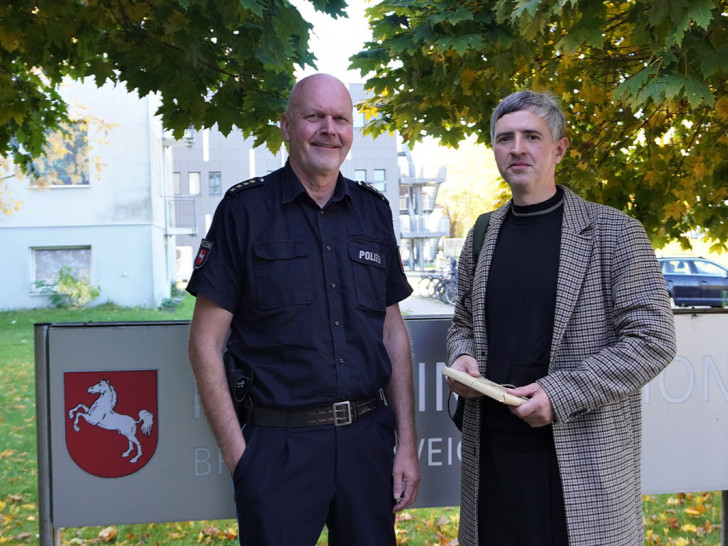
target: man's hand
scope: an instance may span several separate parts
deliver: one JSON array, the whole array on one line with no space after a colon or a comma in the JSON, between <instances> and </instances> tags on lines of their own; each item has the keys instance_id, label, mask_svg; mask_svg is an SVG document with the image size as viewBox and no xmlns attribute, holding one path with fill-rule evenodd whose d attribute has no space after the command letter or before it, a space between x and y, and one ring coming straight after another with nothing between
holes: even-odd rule
<instances>
[{"instance_id":1,"label":"man's hand","mask_svg":"<svg viewBox=\"0 0 728 546\"><path fill-rule=\"evenodd\" d=\"M531 399L519 406L510 408L511 412L523 420L533 428L542 427L553 423L554 415L552 406L547 394L541 386L537 383L533 383L525 386L506 390L511 394L521 397L527 397Z\"/></svg>"},{"instance_id":2,"label":"man's hand","mask_svg":"<svg viewBox=\"0 0 728 546\"><path fill-rule=\"evenodd\" d=\"M474 377L481 377L476 359L468 355L460 355L453 363L451 367L453 369L465 372ZM454 379L446 377L449 388L459 396L469 399L478 398L484 395L473 388L466 386Z\"/></svg>"},{"instance_id":3,"label":"man's hand","mask_svg":"<svg viewBox=\"0 0 728 546\"><path fill-rule=\"evenodd\" d=\"M408 507L414 502L416 498L421 477L416 452L410 453L405 453L405 450L398 448L394 459L393 474L394 482L393 493L395 504L393 508L393 512L398 512Z\"/></svg>"},{"instance_id":4,"label":"man's hand","mask_svg":"<svg viewBox=\"0 0 728 546\"><path fill-rule=\"evenodd\" d=\"M392 472L393 480L394 513L409 506L415 501L420 481L420 472L417 454L417 442L414 412L414 395L410 341L398 304L387 307L384 325L383 342L392 363L392 375L389 383L384 389L387 402L394 413L396 425L397 448L394 459Z\"/></svg>"}]
</instances>

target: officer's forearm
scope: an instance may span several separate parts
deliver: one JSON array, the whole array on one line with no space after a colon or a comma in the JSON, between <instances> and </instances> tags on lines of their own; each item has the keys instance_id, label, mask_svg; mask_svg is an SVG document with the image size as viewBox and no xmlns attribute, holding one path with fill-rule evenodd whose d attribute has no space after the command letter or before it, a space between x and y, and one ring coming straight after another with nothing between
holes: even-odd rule
<instances>
[{"instance_id":1,"label":"officer's forearm","mask_svg":"<svg viewBox=\"0 0 728 546\"><path fill-rule=\"evenodd\" d=\"M390 359L392 367L392 374L390 382L385 389L387 400L395 415L396 419L397 439L398 448L416 451L416 434L414 418L414 394L412 364L409 337L397 305L387 308L387 317L385 321L384 338L384 344Z\"/></svg>"},{"instance_id":2,"label":"officer's forearm","mask_svg":"<svg viewBox=\"0 0 728 546\"><path fill-rule=\"evenodd\" d=\"M245 448L245 443L230 395L225 374L222 353L230 322L231 314L198 295L190 330L189 347L189 357L202 403L226 465L233 471Z\"/></svg>"}]
</instances>

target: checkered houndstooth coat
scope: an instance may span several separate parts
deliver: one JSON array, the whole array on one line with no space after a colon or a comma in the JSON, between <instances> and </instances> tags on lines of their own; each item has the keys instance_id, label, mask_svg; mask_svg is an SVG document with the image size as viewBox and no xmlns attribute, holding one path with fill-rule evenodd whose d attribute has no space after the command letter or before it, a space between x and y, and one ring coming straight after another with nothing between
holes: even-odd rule
<instances>
[{"instance_id":1,"label":"checkered houndstooth coat","mask_svg":"<svg viewBox=\"0 0 728 546\"><path fill-rule=\"evenodd\" d=\"M664 280L653 250L641 224L618 210L586 201L564 187L565 197L555 317L549 373L539 381L551 400L555 416L553 432L563 487L570 545L635 546L643 544L640 465L641 447L641 388L671 362L676 352L674 324ZM472 265L472 229L466 239L459 266L459 294L471 292L471 297L457 303L448 336L449 363L466 353L478 359L481 375L485 375L488 351L484 308L488 275L498 234L511 203L493 212L473 280ZM479 473L489 469L479 469L480 403L467 400L463 427L461 506L459 541L463 546L478 545L477 507Z\"/></svg>"}]
</instances>

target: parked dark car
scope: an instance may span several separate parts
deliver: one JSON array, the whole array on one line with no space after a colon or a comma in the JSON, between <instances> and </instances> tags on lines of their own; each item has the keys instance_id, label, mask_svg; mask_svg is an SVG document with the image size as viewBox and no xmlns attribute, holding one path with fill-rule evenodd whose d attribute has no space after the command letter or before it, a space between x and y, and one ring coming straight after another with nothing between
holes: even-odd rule
<instances>
[{"instance_id":1,"label":"parked dark car","mask_svg":"<svg viewBox=\"0 0 728 546\"><path fill-rule=\"evenodd\" d=\"M716 263L702 258L681 256L679 257L666 257L658 258L671 299L676 306L702 306L719 307L728 306L728 269Z\"/></svg>"}]
</instances>

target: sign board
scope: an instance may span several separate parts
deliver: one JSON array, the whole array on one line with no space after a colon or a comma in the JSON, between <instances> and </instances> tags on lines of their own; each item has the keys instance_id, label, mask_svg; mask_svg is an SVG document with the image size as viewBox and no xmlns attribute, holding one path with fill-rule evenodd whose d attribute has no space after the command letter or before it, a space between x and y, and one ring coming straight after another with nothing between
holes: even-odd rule
<instances>
[{"instance_id":1,"label":"sign board","mask_svg":"<svg viewBox=\"0 0 728 546\"><path fill-rule=\"evenodd\" d=\"M117 524L235 518L230 478L203 413L187 357L188 322L45 324L36 325L36 358L41 524L45 518L52 528ZM717 454L728 453L728 346L725 335L728 330L728 313L693 313L676 315L679 351L675 361L644 389L643 488L648 493L728 489L728 465ZM413 349L416 414L422 482L416 506L459 506L460 456L460 434L447 416L448 390L441 373L446 363L445 339L450 318L407 318Z\"/></svg>"},{"instance_id":2,"label":"sign board","mask_svg":"<svg viewBox=\"0 0 728 546\"><path fill-rule=\"evenodd\" d=\"M48 367L48 431L50 438L51 492L53 523L55 527L78 527L96 525L230 518L235 517L229 474L219 455L214 437L204 417L187 357L187 322L157 323L72 325L56 324L47 327ZM98 414L109 411L108 405L93 407L94 403L106 404L100 385L104 380L115 390L116 402L113 412L118 417L99 420ZM140 414L143 410L153 415L150 434L144 434ZM79 458L96 459L106 476L79 463ZM114 420L136 423L135 435L127 434L132 427L118 428ZM138 451L136 441L141 448L141 457L135 461ZM124 456L131 445L133 451Z\"/></svg>"},{"instance_id":3,"label":"sign board","mask_svg":"<svg viewBox=\"0 0 728 546\"><path fill-rule=\"evenodd\" d=\"M663 372L643 388L643 437L642 480L643 492L647 494L705 491L728 490L728 313L679 311L675 314L678 348L676 358Z\"/></svg>"}]
</instances>

